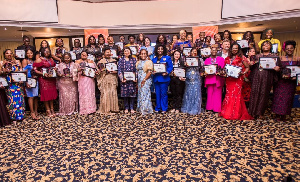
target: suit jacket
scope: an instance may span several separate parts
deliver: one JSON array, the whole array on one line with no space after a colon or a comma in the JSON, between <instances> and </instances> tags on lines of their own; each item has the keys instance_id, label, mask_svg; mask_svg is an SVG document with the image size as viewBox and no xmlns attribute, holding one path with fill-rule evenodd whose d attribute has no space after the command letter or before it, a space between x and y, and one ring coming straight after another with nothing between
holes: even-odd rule
<instances>
[{"instance_id":1,"label":"suit jacket","mask_svg":"<svg viewBox=\"0 0 300 182\"><path fill-rule=\"evenodd\" d=\"M153 78L153 82L169 82L170 80L170 74L173 70L173 64L170 56L163 56L159 61L159 63L166 63L166 72L169 74L165 76L162 75L162 73L158 73L154 74ZM158 63L158 58L156 57L152 59L153 64Z\"/></svg>"}]
</instances>

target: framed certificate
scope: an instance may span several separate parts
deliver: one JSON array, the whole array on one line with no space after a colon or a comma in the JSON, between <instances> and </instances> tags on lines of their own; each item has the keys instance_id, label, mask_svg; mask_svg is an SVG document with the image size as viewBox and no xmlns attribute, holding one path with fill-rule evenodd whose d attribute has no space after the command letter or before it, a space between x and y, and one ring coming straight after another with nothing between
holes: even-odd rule
<instances>
[{"instance_id":1,"label":"framed certificate","mask_svg":"<svg viewBox=\"0 0 300 182\"><path fill-rule=\"evenodd\" d=\"M282 70L282 77L285 78L290 78L291 76L291 69L285 68L283 69Z\"/></svg>"},{"instance_id":2,"label":"framed certificate","mask_svg":"<svg viewBox=\"0 0 300 182\"><path fill-rule=\"evenodd\" d=\"M154 73L165 73L166 71L166 64L162 63L154 63L153 65Z\"/></svg>"},{"instance_id":3,"label":"framed certificate","mask_svg":"<svg viewBox=\"0 0 300 182\"><path fill-rule=\"evenodd\" d=\"M277 61L277 57L260 57L259 60L259 68L266 69L274 69L274 68L276 65Z\"/></svg>"},{"instance_id":4,"label":"framed certificate","mask_svg":"<svg viewBox=\"0 0 300 182\"><path fill-rule=\"evenodd\" d=\"M96 71L95 73L95 68L92 68L87 66L87 67L84 68L82 72L82 75L85 76L92 78L94 78L96 74L95 75Z\"/></svg>"},{"instance_id":5,"label":"framed certificate","mask_svg":"<svg viewBox=\"0 0 300 182\"><path fill-rule=\"evenodd\" d=\"M183 47L183 53L182 51L183 55L188 56L189 56L192 49L191 47Z\"/></svg>"},{"instance_id":6,"label":"framed certificate","mask_svg":"<svg viewBox=\"0 0 300 182\"><path fill-rule=\"evenodd\" d=\"M201 55L207 56L211 55L211 49L209 48L202 48L201 51Z\"/></svg>"},{"instance_id":7,"label":"framed certificate","mask_svg":"<svg viewBox=\"0 0 300 182\"><path fill-rule=\"evenodd\" d=\"M130 50L131 48L132 55L136 55L138 50L137 51L137 46L129 46Z\"/></svg>"},{"instance_id":8,"label":"framed certificate","mask_svg":"<svg viewBox=\"0 0 300 182\"><path fill-rule=\"evenodd\" d=\"M68 68L64 68L63 71L64 76L67 77L71 77L72 75L71 74L71 70Z\"/></svg>"},{"instance_id":9,"label":"framed certificate","mask_svg":"<svg viewBox=\"0 0 300 182\"><path fill-rule=\"evenodd\" d=\"M29 84L31 88L35 88L37 85L37 80L33 78L28 78L27 82L28 84L28 86Z\"/></svg>"},{"instance_id":10,"label":"framed certificate","mask_svg":"<svg viewBox=\"0 0 300 182\"><path fill-rule=\"evenodd\" d=\"M11 76L12 82L27 82L27 72L11 72Z\"/></svg>"},{"instance_id":11,"label":"framed certificate","mask_svg":"<svg viewBox=\"0 0 300 182\"><path fill-rule=\"evenodd\" d=\"M8 83L5 77L0 77L0 87L4 87L8 86Z\"/></svg>"},{"instance_id":12,"label":"framed certificate","mask_svg":"<svg viewBox=\"0 0 300 182\"><path fill-rule=\"evenodd\" d=\"M54 67L50 67L48 70L48 73L49 77L53 77L53 78L57 77L57 75L56 71Z\"/></svg>"},{"instance_id":13,"label":"framed certificate","mask_svg":"<svg viewBox=\"0 0 300 182\"><path fill-rule=\"evenodd\" d=\"M95 60L95 56L91 54L88 54L88 55L87 59L95 61L93 60Z\"/></svg>"},{"instance_id":14,"label":"framed certificate","mask_svg":"<svg viewBox=\"0 0 300 182\"><path fill-rule=\"evenodd\" d=\"M240 73L242 69L243 68L235 66L227 64L226 63L225 68L227 74L227 78L228 77L238 78L240 75Z\"/></svg>"},{"instance_id":15,"label":"framed certificate","mask_svg":"<svg viewBox=\"0 0 300 182\"><path fill-rule=\"evenodd\" d=\"M153 54L154 50L154 48L155 47L151 46L146 48L148 52L148 56L149 55Z\"/></svg>"},{"instance_id":16,"label":"framed certificate","mask_svg":"<svg viewBox=\"0 0 300 182\"><path fill-rule=\"evenodd\" d=\"M174 74L176 77L180 77L185 78L186 76L186 72L184 68L176 67L174 69Z\"/></svg>"},{"instance_id":17,"label":"framed certificate","mask_svg":"<svg viewBox=\"0 0 300 182\"><path fill-rule=\"evenodd\" d=\"M136 77L135 72L123 72L123 76L124 80L131 81L135 81L136 79Z\"/></svg>"},{"instance_id":18,"label":"framed certificate","mask_svg":"<svg viewBox=\"0 0 300 182\"><path fill-rule=\"evenodd\" d=\"M123 50L124 44L121 42L117 42L114 44L118 46L119 47L120 47L121 50Z\"/></svg>"},{"instance_id":19,"label":"framed certificate","mask_svg":"<svg viewBox=\"0 0 300 182\"><path fill-rule=\"evenodd\" d=\"M25 58L25 50L21 50L15 49L15 55L19 58L23 58L21 59Z\"/></svg>"},{"instance_id":20,"label":"framed certificate","mask_svg":"<svg viewBox=\"0 0 300 182\"><path fill-rule=\"evenodd\" d=\"M71 53L71 58L72 60L76 60L76 53L73 51L69 51L70 55Z\"/></svg>"},{"instance_id":21,"label":"framed certificate","mask_svg":"<svg viewBox=\"0 0 300 182\"><path fill-rule=\"evenodd\" d=\"M297 74L296 77L297 82L297 86L300 86L300 74Z\"/></svg>"},{"instance_id":22,"label":"framed certificate","mask_svg":"<svg viewBox=\"0 0 300 182\"><path fill-rule=\"evenodd\" d=\"M219 65L215 64L212 64L210 65L204 65L204 71L207 75L216 74L217 70L217 66Z\"/></svg>"},{"instance_id":23,"label":"framed certificate","mask_svg":"<svg viewBox=\"0 0 300 182\"><path fill-rule=\"evenodd\" d=\"M278 53L278 44L272 44L272 53Z\"/></svg>"},{"instance_id":24,"label":"framed certificate","mask_svg":"<svg viewBox=\"0 0 300 182\"><path fill-rule=\"evenodd\" d=\"M110 49L111 51L112 58L117 58L118 57L117 54L117 50L115 49Z\"/></svg>"},{"instance_id":25,"label":"framed certificate","mask_svg":"<svg viewBox=\"0 0 300 182\"><path fill-rule=\"evenodd\" d=\"M198 67L199 66L198 62L199 58L197 57L188 57L187 56L186 61L187 66L192 67Z\"/></svg>"},{"instance_id":26,"label":"framed certificate","mask_svg":"<svg viewBox=\"0 0 300 182\"><path fill-rule=\"evenodd\" d=\"M107 71L117 71L118 69L117 63L115 62L109 62L111 63L106 63L105 66Z\"/></svg>"},{"instance_id":27,"label":"framed certificate","mask_svg":"<svg viewBox=\"0 0 300 182\"><path fill-rule=\"evenodd\" d=\"M238 40L236 41L240 46L242 48L248 48L249 46L248 41L246 40Z\"/></svg>"},{"instance_id":28,"label":"framed certificate","mask_svg":"<svg viewBox=\"0 0 300 182\"><path fill-rule=\"evenodd\" d=\"M285 67L291 70L291 74L290 77L296 77L297 74L300 74L300 66L287 66Z\"/></svg>"}]
</instances>

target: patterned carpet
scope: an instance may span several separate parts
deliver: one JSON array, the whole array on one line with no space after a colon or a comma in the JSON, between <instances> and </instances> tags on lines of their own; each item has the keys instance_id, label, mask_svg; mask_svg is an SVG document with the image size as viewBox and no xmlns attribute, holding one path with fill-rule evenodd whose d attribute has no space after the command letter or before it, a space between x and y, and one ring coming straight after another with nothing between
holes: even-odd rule
<instances>
[{"instance_id":1,"label":"patterned carpet","mask_svg":"<svg viewBox=\"0 0 300 182\"><path fill-rule=\"evenodd\" d=\"M94 114L86 117L77 115L52 118L44 117L40 121L25 120L19 123L15 127L9 126L0 129L1 144L0 153L0 181L148 181L261 181L282 181L289 173L295 181L300 181L299 171L300 167L299 127L297 124L300 119L300 110L293 109L294 121L278 122L271 119L252 121L227 121L221 118L216 118L213 113L208 112L198 116L191 116L184 114L154 114L143 116L139 114L126 114L121 113L108 115Z\"/></svg>"}]
</instances>

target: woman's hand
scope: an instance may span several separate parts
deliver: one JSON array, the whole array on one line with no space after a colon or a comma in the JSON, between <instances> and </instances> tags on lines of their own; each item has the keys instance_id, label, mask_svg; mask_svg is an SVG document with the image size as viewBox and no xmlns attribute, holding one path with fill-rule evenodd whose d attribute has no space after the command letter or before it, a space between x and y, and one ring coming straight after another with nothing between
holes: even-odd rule
<instances>
[{"instance_id":1,"label":"woman's hand","mask_svg":"<svg viewBox=\"0 0 300 182\"><path fill-rule=\"evenodd\" d=\"M122 79L122 83L126 83L126 80L124 79Z\"/></svg>"},{"instance_id":2,"label":"woman's hand","mask_svg":"<svg viewBox=\"0 0 300 182\"><path fill-rule=\"evenodd\" d=\"M142 80L141 85L142 88L145 84L146 80Z\"/></svg>"},{"instance_id":3,"label":"woman's hand","mask_svg":"<svg viewBox=\"0 0 300 182\"><path fill-rule=\"evenodd\" d=\"M180 77L178 78L182 81L185 81L186 79L187 78Z\"/></svg>"},{"instance_id":4,"label":"woman's hand","mask_svg":"<svg viewBox=\"0 0 300 182\"><path fill-rule=\"evenodd\" d=\"M165 72L166 73L162 73L162 76L167 76L169 74Z\"/></svg>"},{"instance_id":5,"label":"woman's hand","mask_svg":"<svg viewBox=\"0 0 300 182\"><path fill-rule=\"evenodd\" d=\"M31 87L26 81L26 86L27 88L31 88Z\"/></svg>"},{"instance_id":6,"label":"woman's hand","mask_svg":"<svg viewBox=\"0 0 300 182\"><path fill-rule=\"evenodd\" d=\"M278 72L279 70L280 72L280 67L279 66L275 66L274 69L274 70Z\"/></svg>"}]
</instances>

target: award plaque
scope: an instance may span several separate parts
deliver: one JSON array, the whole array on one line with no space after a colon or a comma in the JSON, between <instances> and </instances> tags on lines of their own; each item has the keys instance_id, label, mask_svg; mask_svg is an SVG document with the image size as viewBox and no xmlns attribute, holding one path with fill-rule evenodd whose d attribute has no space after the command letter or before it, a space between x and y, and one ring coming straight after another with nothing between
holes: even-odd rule
<instances>
[{"instance_id":1,"label":"award plaque","mask_svg":"<svg viewBox=\"0 0 300 182\"><path fill-rule=\"evenodd\" d=\"M28 84L31 88L35 88L37 85L37 80L33 78L28 78L27 82Z\"/></svg>"},{"instance_id":2,"label":"award plaque","mask_svg":"<svg viewBox=\"0 0 300 182\"><path fill-rule=\"evenodd\" d=\"M94 61L95 60L95 56L91 54L88 54L87 60L88 59Z\"/></svg>"},{"instance_id":3,"label":"award plaque","mask_svg":"<svg viewBox=\"0 0 300 182\"><path fill-rule=\"evenodd\" d=\"M186 59L186 63L188 67L198 67L199 66L198 62L199 58L197 57L187 57Z\"/></svg>"},{"instance_id":4,"label":"award plaque","mask_svg":"<svg viewBox=\"0 0 300 182\"><path fill-rule=\"evenodd\" d=\"M277 44L272 44L272 53L276 53L274 54L278 53L278 44L276 43Z\"/></svg>"},{"instance_id":5,"label":"award plaque","mask_svg":"<svg viewBox=\"0 0 300 182\"><path fill-rule=\"evenodd\" d=\"M153 66L154 73L165 73L166 71L166 65L163 63L154 63Z\"/></svg>"},{"instance_id":6,"label":"award plaque","mask_svg":"<svg viewBox=\"0 0 300 182\"><path fill-rule=\"evenodd\" d=\"M120 47L121 50L123 50L124 44L121 42L117 42L114 44L118 46L119 47Z\"/></svg>"},{"instance_id":7,"label":"award plaque","mask_svg":"<svg viewBox=\"0 0 300 182\"><path fill-rule=\"evenodd\" d=\"M191 47L183 47L183 53L182 51L183 55L188 56L189 56L192 49Z\"/></svg>"},{"instance_id":8,"label":"award plaque","mask_svg":"<svg viewBox=\"0 0 300 182\"><path fill-rule=\"evenodd\" d=\"M248 41L246 40L238 40L236 41L240 46L242 48L248 48L249 46Z\"/></svg>"},{"instance_id":9,"label":"award plaque","mask_svg":"<svg viewBox=\"0 0 300 182\"><path fill-rule=\"evenodd\" d=\"M135 81L136 80L136 76L134 72L123 72L123 76L124 80L129 81Z\"/></svg>"},{"instance_id":10,"label":"award plaque","mask_svg":"<svg viewBox=\"0 0 300 182\"><path fill-rule=\"evenodd\" d=\"M106 70L111 72L112 71L117 71L118 69L117 63L115 62L108 62L110 63L106 63L105 66Z\"/></svg>"},{"instance_id":11,"label":"award plaque","mask_svg":"<svg viewBox=\"0 0 300 182\"><path fill-rule=\"evenodd\" d=\"M68 68L64 68L63 71L64 76L67 77L72 77L71 72L72 71Z\"/></svg>"},{"instance_id":12,"label":"award plaque","mask_svg":"<svg viewBox=\"0 0 300 182\"><path fill-rule=\"evenodd\" d=\"M201 55L206 56L212 55L211 54L211 49L209 48L202 48L201 51Z\"/></svg>"},{"instance_id":13,"label":"award plaque","mask_svg":"<svg viewBox=\"0 0 300 182\"><path fill-rule=\"evenodd\" d=\"M23 72L19 71L21 72L11 72L11 76L12 82L16 82L14 83L21 82L27 82L27 72Z\"/></svg>"},{"instance_id":14,"label":"award plaque","mask_svg":"<svg viewBox=\"0 0 300 182\"><path fill-rule=\"evenodd\" d=\"M291 76L291 69L285 68L283 69L282 70L282 78L290 78Z\"/></svg>"},{"instance_id":15,"label":"award plaque","mask_svg":"<svg viewBox=\"0 0 300 182\"><path fill-rule=\"evenodd\" d=\"M241 70L243 69L240 67L227 64L226 63L225 67L227 75L227 77L239 78Z\"/></svg>"},{"instance_id":16,"label":"award plaque","mask_svg":"<svg viewBox=\"0 0 300 182\"><path fill-rule=\"evenodd\" d=\"M118 57L117 54L117 50L115 49L109 49L111 50L111 54L112 58L117 58Z\"/></svg>"},{"instance_id":17,"label":"award plaque","mask_svg":"<svg viewBox=\"0 0 300 182\"><path fill-rule=\"evenodd\" d=\"M83 69L82 74L84 76L88 76L86 77L94 78L96 74L95 75L96 71L95 73L95 68L92 68L87 66Z\"/></svg>"},{"instance_id":18,"label":"award plaque","mask_svg":"<svg viewBox=\"0 0 300 182\"><path fill-rule=\"evenodd\" d=\"M205 74L209 75L216 74L217 73L217 69L218 65L216 64L213 64L209 65L204 65L204 70Z\"/></svg>"},{"instance_id":19,"label":"award plaque","mask_svg":"<svg viewBox=\"0 0 300 182\"><path fill-rule=\"evenodd\" d=\"M5 77L0 77L0 87L7 87L8 85L8 83Z\"/></svg>"},{"instance_id":20,"label":"award plaque","mask_svg":"<svg viewBox=\"0 0 300 182\"><path fill-rule=\"evenodd\" d=\"M186 72L184 68L176 67L174 69L174 74L176 77L180 77L185 78L186 76Z\"/></svg>"},{"instance_id":21,"label":"award plaque","mask_svg":"<svg viewBox=\"0 0 300 182\"><path fill-rule=\"evenodd\" d=\"M57 75L56 71L54 67L50 67L48 70L48 77L53 77L53 78L57 77Z\"/></svg>"},{"instance_id":22,"label":"award plaque","mask_svg":"<svg viewBox=\"0 0 300 182\"><path fill-rule=\"evenodd\" d=\"M300 74L300 66L286 66L286 68L291 70L290 78L291 77L296 77L297 74Z\"/></svg>"},{"instance_id":23,"label":"award plaque","mask_svg":"<svg viewBox=\"0 0 300 182\"><path fill-rule=\"evenodd\" d=\"M76 60L76 53L73 51L69 51L70 55L71 55L71 59L74 60Z\"/></svg>"},{"instance_id":24,"label":"award plaque","mask_svg":"<svg viewBox=\"0 0 300 182\"><path fill-rule=\"evenodd\" d=\"M24 59L25 57L25 50L21 50L15 49L15 55L17 58L21 58Z\"/></svg>"},{"instance_id":25,"label":"award plaque","mask_svg":"<svg viewBox=\"0 0 300 182\"><path fill-rule=\"evenodd\" d=\"M274 69L276 65L277 61L277 57L260 57L259 60L259 68L264 69Z\"/></svg>"},{"instance_id":26,"label":"award plaque","mask_svg":"<svg viewBox=\"0 0 300 182\"><path fill-rule=\"evenodd\" d=\"M297 86L300 86L300 74L297 74L296 77L297 82Z\"/></svg>"},{"instance_id":27,"label":"award plaque","mask_svg":"<svg viewBox=\"0 0 300 182\"><path fill-rule=\"evenodd\" d=\"M138 46L129 46L130 50L131 48L132 55L136 55L138 50L137 47Z\"/></svg>"}]
</instances>

